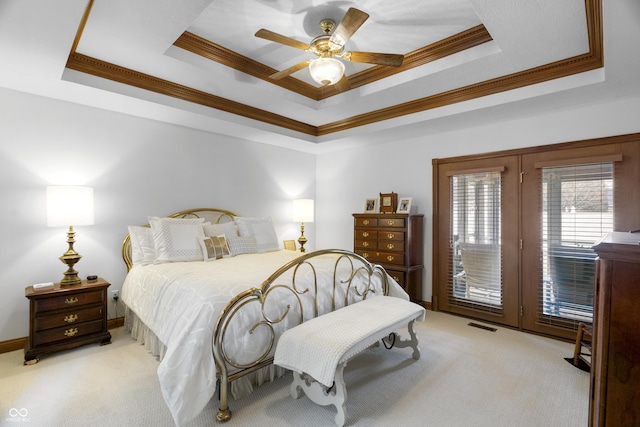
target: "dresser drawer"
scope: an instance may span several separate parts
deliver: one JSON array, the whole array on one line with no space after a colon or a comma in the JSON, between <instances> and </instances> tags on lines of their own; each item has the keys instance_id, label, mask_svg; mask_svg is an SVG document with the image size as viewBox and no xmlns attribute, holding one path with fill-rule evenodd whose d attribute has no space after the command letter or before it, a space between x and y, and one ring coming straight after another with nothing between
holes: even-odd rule
<instances>
[{"instance_id":1,"label":"dresser drawer","mask_svg":"<svg viewBox=\"0 0 640 427\"><path fill-rule=\"evenodd\" d=\"M406 226L406 219L404 218L380 218L378 222L378 227L381 228L405 228Z\"/></svg>"},{"instance_id":2,"label":"dresser drawer","mask_svg":"<svg viewBox=\"0 0 640 427\"><path fill-rule=\"evenodd\" d=\"M369 229L356 229L354 233L354 237L357 239L374 240L378 238L378 231Z\"/></svg>"},{"instance_id":3,"label":"dresser drawer","mask_svg":"<svg viewBox=\"0 0 640 427\"><path fill-rule=\"evenodd\" d=\"M376 240L370 240L356 239L355 238L354 243L355 248L363 249L368 250L377 250L378 248L378 241Z\"/></svg>"},{"instance_id":4,"label":"dresser drawer","mask_svg":"<svg viewBox=\"0 0 640 427\"><path fill-rule=\"evenodd\" d=\"M356 218L355 221L355 227L377 227L378 225L378 219L376 218Z\"/></svg>"},{"instance_id":5,"label":"dresser drawer","mask_svg":"<svg viewBox=\"0 0 640 427\"><path fill-rule=\"evenodd\" d=\"M98 320L51 329L39 332L33 337L34 341L34 346L37 346L58 341L70 340L87 335L95 333L99 333L103 331L103 320Z\"/></svg>"},{"instance_id":6,"label":"dresser drawer","mask_svg":"<svg viewBox=\"0 0 640 427\"><path fill-rule=\"evenodd\" d=\"M37 316L34 320L35 328L36 331L40 331L53 328L71 325L82 323L94 320L101 320L103 316L103 307L102 305L94 307L78 309L66 310L44 315Z\"/></svg>"},{"instance_id":7,"label":"dresser drawer","mask_svg":"<svg viewBox=\"0 0 640 427\"><path fill-rule=\"evenodd\" d=\"M400 285L403 287L407 284L406 283L405 272L390 269L386 269L387 273Z\"/></svg>"},{"instance_id":8,"label":"dresser drawer","mask_svg":"<svg viewBox=\"0 0 640 427\"><path fill-rule=\"evenodd\" d=\"M35 309L37 313L45 311L60 309L79 306L102 302L103 302L103 291L98 290L96 291L69 294L47 298L43 298L35 300Z\"/></svg>"},{"instance_id":9,"label":"dresser drawer","mask_svg":"<svg viewBox=\"0 0 640 427\"><path fill-rule=\"evenodd\" d=\"M372 252L366 251L356 251L359 253L369 261L375 263L385 264L404 265L404 253L378 252Z\"/></svg>"}]
</instances>

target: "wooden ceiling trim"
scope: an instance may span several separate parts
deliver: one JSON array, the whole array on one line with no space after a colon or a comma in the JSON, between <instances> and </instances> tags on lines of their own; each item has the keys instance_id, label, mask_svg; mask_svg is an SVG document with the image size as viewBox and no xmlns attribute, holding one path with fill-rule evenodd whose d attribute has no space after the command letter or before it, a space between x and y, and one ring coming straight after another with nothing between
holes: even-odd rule
<instances>
[{"instance_id":1,"label":"wooden ceiling trim","mask_svg":"<svg viewBox=\"0 0 640 427\"><path fill-rule=\"evenodd\" d=\"M318 92L317 88L296 78L289 77L278 80L270 79L269 76L278 72L278 70L233 51L189 32L184 32L174 43L175 46L239 71L270 83L279 86L318 101Z\"/></svg>"},{"instance_id":2,"label":"wooden ceiling trim","mask_svg":"<svg viewBox=\"0 0 640 427\"><path fill-rule=\"evenodd\" d=\"M150 91L223 111L306 134L315 136L317 127L270 112L201 91L163 79L110 63L75 52L69 56L66 67L70 69Z\"/></svg>"},{"instance_id":3,"label":"wooden ceiling trim","mask_svg":"<svg viewBox=\"0 0 640 427\"><path fill-rule=\"evenodd\" d=\"M326 87L315 87L291 76L278 80L270 79L269 76L279 71L264 64L235 52L190 32L185 32L174 42L175 46L195 54L297 93L314 100L322 100L342 92ZM486 28L481 24L406 54L403 63L400 67L392 67L377 65L357 73L347 76L350 88L359 87L425 64L493 40Z\"/></svg>"},{"instance_id":4,"label":"wooden ceiling trim","mask_svg":"<svg viewBox=\"0 0 640 427\"><path fill-rule=\"evenodd\" d=\"M416 50L405 55L403 63L400 67L395 67L375 66L349 76L349 82L352 88L358 87L402 72L454 54L493 40L487 29L482 24Z\"/></svg>"},{"instance_id":5,"label":"wooden ceiling trim","mask_svg":"<svg viewBox=\"0 0 640 427\"><path fill-rule=\"evenodd\" d=\"M318 127L318 136L325 135L386 120L466 101L547 81L599 68L603 65L602 58L589 53L549 64L463 87L400 104L394 106L322 125Z\"/></svg>"}]
</instances>

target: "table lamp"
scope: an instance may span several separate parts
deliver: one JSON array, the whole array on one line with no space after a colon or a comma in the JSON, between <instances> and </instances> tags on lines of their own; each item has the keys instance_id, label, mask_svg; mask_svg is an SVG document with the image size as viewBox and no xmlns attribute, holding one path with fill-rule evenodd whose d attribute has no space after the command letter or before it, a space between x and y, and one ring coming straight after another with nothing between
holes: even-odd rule
<instances>
[{"instance_id":1,"label":"table lamp","mask_svg":"<svg viewBox=\"0 0 640 427\"><path fill-rule=\"evenodd\" d=\"M314 222L314 199L297 199L293 201L293 222L301 222L301 235L298 239L300 246L300 251L305 252L304 244L308 241L304 235L304 222Z\"/></svg>"},{"instance_id":2,"label":"table lamp","mask_svg":"<svg viewBox=\"0 0 640 427\"><path fill-rule=\"evenodd\" d=\"M81 186L47 186L47 226L69 226L67 237L68 249L59 259L69 267L60 283L63 286L78 284L82 281L73 267L80 260L81 255L76 252L73 247L75 239L74 225L94 225L94 217L93 188Z\"/></svg>"}]
</instances>

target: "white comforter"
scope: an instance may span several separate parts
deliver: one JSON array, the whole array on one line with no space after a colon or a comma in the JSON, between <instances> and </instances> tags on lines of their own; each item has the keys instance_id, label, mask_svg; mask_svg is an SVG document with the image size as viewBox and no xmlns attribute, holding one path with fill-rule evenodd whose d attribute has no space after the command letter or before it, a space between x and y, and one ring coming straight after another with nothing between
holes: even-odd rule
<instances>
[{"instance_id":1,"label":"white comforter","mask_svg":"<svg viewBox=\"0 0 640 427\"><path fill-rule=\"evenodd\" d=\"M278 268L302 253L292 251L278 251L262 254L241 255L209 262L181 262L133 267L127 276L122 289L122 300L155 334L166 347L166 352L158 368L158 374L163 395L177 425L182 425L200 413L214 394L216 382L216 369L211 350L211 341L214 327L221 311L232 297L251 287L257 287ZM407 293L389 277L390 295L408 299ZM247 351L246 337L240 337L237 344L243 346L241 353ZM318 275L321 280L331 280L331 274ZM334 261L327 260L326 267L332 269ZM314 258L314 266L319 267L318 260ZM326 306L321 311L329 311Z\"/></svg>"}]
</instances>

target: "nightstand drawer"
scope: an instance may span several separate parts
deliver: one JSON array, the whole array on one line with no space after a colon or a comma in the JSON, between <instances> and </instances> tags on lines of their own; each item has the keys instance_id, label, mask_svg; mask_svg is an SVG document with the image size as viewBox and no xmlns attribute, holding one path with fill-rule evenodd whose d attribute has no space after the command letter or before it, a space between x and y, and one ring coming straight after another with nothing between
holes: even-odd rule
<instances>
[{"instance_id":1,"label":"nightstand drawer","mask_svg":"<svg viewBox=\"0 0 640 427\"><path fill-rule=\"evenodd\" d=\"M42 331L35 335L34 340L34 346L37 346L58 341L70 340L94 333L99 333L103 331L103 319L72 325Z\"/></svg>"},{"instance_id":2,"label":"nightstand drawer","mask_svg":"<svg viewBox=\"0 0 640 427\"><path fill-rule=\"evenodd\" d=\"M36 312L40 312L59 309L74 307L96 303L103 302L103 293L100 289L95 291L69 294L47 298L43 298L35 300L35 306Z\"/></svg>"},{"instance_id":3,"label":"nightstand drawer","mask_svg":"<svg viewBox=\"0 0 640 427\"><path fill-rule=\"evenodd\" d=\"M65 326L69 326L94 320L101 320L103 316L103 306L97 306L95 307L63 311L36 317L34 321L36 331L40 331L53 328Z\"/></svg>"}]
</instances>

